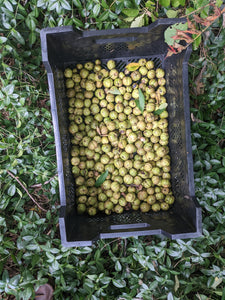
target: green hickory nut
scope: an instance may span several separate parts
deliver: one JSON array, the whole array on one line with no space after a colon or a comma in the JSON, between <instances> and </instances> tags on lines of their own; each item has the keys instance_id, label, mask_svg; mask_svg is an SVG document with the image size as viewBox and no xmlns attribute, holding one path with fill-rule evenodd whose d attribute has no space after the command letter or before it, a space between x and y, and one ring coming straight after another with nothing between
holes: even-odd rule
<instances>
[{"instance_id":1,"label":"green hickory nut","mask_svg":"<svg viewBox=\"0 0 225 300\"><path fill-rule=\"evenodd\" d=\"M97 211L98 210L94 207L89 207L88 206L87 211L90 216L92 216L96 215Z\"/></svg>"},{"instance_id":2,"label":"green hickory nut","mask_svg":"<svg viewBox=\"0 0 225 300\"><path fill-rule=\"evenodd\" d=\"M161 210L160 204L158 203L154 203L152 206L152 210L155 212L157 212Z\"/></svg>"},{"instance_id":3,"label":"green hickory nut","mask_svg":"<svg viewBox=\"0 0 225 300\"><path fill-rule=\"evenodd\" d=\"M132 84L132 80L131 77L126 76L122 78L122 82L124 86L130 86Z\"/></svg>"},{"instance_id":4,"label":"green hickory nut","mask_svg":"<svg viewBox=\"0 0 225 300\"><path fill-rule=\"evenodd\" d=\"M71 78L73 74L72 70L70 68L66 68L64 71L64 76L67 78Z\"/></svg>"},{"instance_id":5,"label":"green hickory nut","mask_svg":"<svg viewBox=\"0 0 225 300\"><path fill-rule=\"evenodd\" d=\"M137 196L133 193L130 193L126 194L125 198L127 202L133 203L136 197Z\"/></svg>"},{"instance_id":6,"label":"green hickory nut","mask_svg":"<svg viewBox=\"0 0 225 300\"><path fill-rule=\"evenodd\" d=\"M119 79L118 76L119 76L119 72L115 69L111 69L109 73L109 76L112 80Z\"/></svg>"},{"instance_id":7,"label":"green hickory nut","mask_svg":"<svg viewBox=\"0 0 225 300\"><path fill-rule=\"evenodd\" d=\"M102 202L105 202L107 199L107 195L105 193L102 193L98 194L98 200Z\"/></svg>"},{"instance_id":8,"label":"green hickory nut","mask_svg":"<svg viewBox=\"0 0 225 300\"><path fill-rule=\"evenodd\" d=\"M82 196L78 197L77 201L78 203L82 203L83 204L87 202L87 196Z\"/></svg>"},{"instance_id":9,"label":"green hickory nut","mask_svg":"<svg viewBox=\"0 0 225 300\"><path fill-rule=\"evenodd\" d=\"M124 177L124 183L129 185L130 184L134 183L133 182L133 178L130 174L126 174Z\"/></svg>"},{"instance_id":10,"label":"green hickory nut","mask_svg":"<svg viewBox=\"0 0 225 300\"><path fill-rule=\"evenodd\" d=\"M130 76L132 77L130 78L134 81L139 81L141 79L141 75L139 71L135 70L137 71L133 71Z\"/></svg>"},{"instance_id":11,"label":"green hickory nut","mask_svg":"<svg viewBox=\"0 0 225 300\"><path fill-rule=\"evenodd\" d=\"M111 188L113 192L119 192L120 190L120 184L118 182L114 182L111 184Z\"/></svg>"},{"instance_id":12,"label":"green hickory nut","mask_svg":"<svg viewBox=\"0 0 225 300\"><path fill-rule=\"evenodd\" d=\"M126 207L127 202L125 198L120 198L118 201L120 206L124 207L125 205Z\"/></svg>"},{"instance_id":13,"label":"green hickory nut","mask_svg":"<svg viewBox=\"0 0 225 300\"><path fill-rule=\"evenodd\" d=\"M150 211L151 207L148 203L145 202L141 203L140 208L140 209L143 213L148 212Z\"/></svg>"},{"instance_id":14,"label":"green hickory nut","mask_svg":"<svg viewBox=\"0 0 225 300\"><path fill-rule=\"evenodd\" d=\"M118 204L114 207L114 209L115 213L119 214L123 213L123 209L124 210L122 206Z\"/></svg>"},{"instance_id":15,"label":"green hickory nut","mask_svg":"<svg viewBox=\"0 0 225 300\"><path fill-rule=\"evenodd\" d=\"M105 209L112 210L114 206L114 205L110 200L106 200L108 201L104 202L104 205Z\"/></svg>"},{"instance_id":16,"label":"green hickory nut","mask_svg":"<svg viewBox=\"0 0 225 300\"><path fill-rule=\"evenodd\" d=\"M115 69L116 65L115 61L113 60L108 60L107 63L107 68L110 70Z\"/></svg>"},{"instance_id":17,"label":"green hickory nut","mask_svg":"<svg viewBox=\"0 0 225 300\"><path fill-rule=\"evenodd\" d=\"M174 196L170 195L166 195L165 198L165 200L164 201L170 205L172 205L173 204L175 199Z\"/></svg>"},{"instance_id":18,"label":"green hickory nut","mask_svg":"<svg viewBox=\"0 0 225 300\"><path fill-rule=\"evenodd\" d=\"M113 80L110 78L105 78L103 81L103 85L105 88L109 88L113 86Z\"/></svg>"},{"instance_id":19,"label":"green hickory nut","mask_svg":"<svg viewBox=\"0 0 225 300\"><path fill-rule=\"evenodd\" d=\"M157 68L155 72L156 73L156 77L159 78L161 78L165 76L165 71L163 69L159 68Z\"/></svg>"},{"instance_id":20,"label":"green hickory nut","mask_svg":"<svg viewBox=\"0 0 225 300\"><path fill-rule=\"evenodd\" d=\"M147 200L145 199L149 196L148 195L146 190L142 190L138 192L137 197L138 199L142 201Z\"/></svg>"},{"instance_id":21,"label":"green hickory nut","mask_svg":"<svg viewBox=\"0 0 225 300\"><path fill-rule=\"evenodd\" d=\"M128 172L128 170L124 167L123 167L119 169L119 173L121 176L125 176Z\"/></svg>"},{"instance_id":22,"label":"green hickory nut","mask_svg":"<svg viewBox=\"0 0 225 300\"><path fill-rule=\"evenodd\" d=\"M169 204L165 202L161 202L163 203L160 203L160 208L165 211L167 211L169 208Z\"/></svg>"},{"instance_id":23,"label":"green hickory nut","mask_svg":"<svg viewBox=\"0 0 225 300\"><path fill-rule=\"evenodd\" d=\"M128 144L127 146L126 144L125 151L130 154L131 154L135 152L136 151L136 147L132 144Z\"/></svg>"},{"instance_id":24,"label":"green hickory nut","mask_svg":"<svg viewBox=\"0 0 225 300\"><path fill-rule=\"evenodd\" d=\"M153 195L148 195L147 199L146 200L148 204L152 205L156 202L156 198L155 195L151 194Z\"/></svg>"},{"instance_id":25,"label":"green hickory nut","mask_svg":"<svg viewBox=\"0 0 225 300\"><path fill-rule=\"evenodd\" d=\"M77 212L78 214L82 214L86 212L86 205L83 203L79 203L77 206Z\"/></svg>"},{"instance_id":26,"label":"green hickory nut","mask_svg":"<svg viewBox=\"0 0 225 300\"><path fill-rule=\"evenodd\" d=\"M105 98L105 94L103 89L96 89L95 91L95 95L99 100L100 98L100 100Z\"/></svg>"}]
</instances>

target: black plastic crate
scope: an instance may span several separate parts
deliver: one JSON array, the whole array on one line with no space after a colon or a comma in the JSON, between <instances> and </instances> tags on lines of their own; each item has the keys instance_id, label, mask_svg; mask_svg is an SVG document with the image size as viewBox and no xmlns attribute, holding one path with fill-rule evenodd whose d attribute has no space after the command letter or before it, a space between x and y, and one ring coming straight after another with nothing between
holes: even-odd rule
<instances>
[{"instance_id":1,"label":"black plastic crate","mask_svg":"<svg viewBox=\"0 0 225 300\"><path fill-rule=\"evenodd\" d=\"M168 48L164 41L164 32L167 27L183 20L179 19L161 19L147 27L137 28L94 31L77 31L70 26L66 27L48 28L41 30L41 41L43 61L47 71L56 148L61 208L59 221L62 244L66 247L91 245L96 239L162 234L173 239L193 238L200 236L202 231L201 210L195 199L191 142L188 82L188 60L191 52L190 48L177 55L165 59ZM74 178L71 171L70 156L70 136L68 130L68 109L65 91L63 70L68 66L89 61L93 61L98 58L104 63L109 59L115 59L118 69L123 69L128 62L136 61L140 58L153 59L157 67L161 66L166 71L166 82L169 119L169 144L171 160L172 190L176 200L172 208L165 212L150 213L142 213L138 211L129 211L122 214L98 215L91 217L87 215L78 215L76 211Z\"/></svg>"}]
</instances>

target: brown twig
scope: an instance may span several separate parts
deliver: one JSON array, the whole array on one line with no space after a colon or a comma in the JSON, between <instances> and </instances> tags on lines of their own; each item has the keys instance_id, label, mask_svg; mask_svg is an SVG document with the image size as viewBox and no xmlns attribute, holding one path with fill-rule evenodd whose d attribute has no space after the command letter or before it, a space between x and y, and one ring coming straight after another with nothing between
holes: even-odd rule
<instances>
[{"instance_id":1,"label":"brown twig","mask_svg":"<svg viewBox=\"0 0 225 300\"><path fill-rule=\"evenodd\" d=\"M7 173L13 178L17 181L27 194L30 198L42 211L46 212L46 210L39 205L29 192L26 187L22 184L20 180L8 170L7 169Z\"/></svg>"},{"instance_id":2,"label":"brown twig","mask_svg":"<svg viewBox=\"0 0 225 300\"><path fill-rule=\"evenodd\" d=\"M52 181L58 174L57 173L48 180L44 182L44 186L45 185L47 184L51 182L49 181ZM42 185L40 182L39 184L35 184L29 187L32 188L41 188L42 186Z\"/></svg>"}]
</instances>

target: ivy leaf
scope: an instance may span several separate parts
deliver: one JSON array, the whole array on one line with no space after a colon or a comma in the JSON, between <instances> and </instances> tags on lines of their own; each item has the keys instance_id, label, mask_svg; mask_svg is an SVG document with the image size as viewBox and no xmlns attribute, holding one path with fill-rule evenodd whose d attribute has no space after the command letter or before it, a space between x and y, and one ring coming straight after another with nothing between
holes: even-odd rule
<instances>
[{"instance_id":1,"label":"ivy leaf","mask_svg":"<svg viewBox=\"0 0 225 300\"><path fill-rule=\"evenodd\" d=\"M177 34L177 30L182 30L180 31L187 30L188 25L186 24L188 23L177 23L175 24L170 26L166 29L164 33L164 37L165 41L167 44L172 46L174 44L174 40L173 37ZM180 40L176 40L177 44L179 41Z\"/></svg>"},{"instance_id":2,"label":"ivy leaf","mask_svg":"<svg viewBox=\"0 0 225 300\"><path fill-rule=\"evenodd\" d=\"M131 62L133 63L129 63L126 67L127 70L132 72L136 70L140 67L140 64L139 63Z\"/></svg>"},{"instance_id":3,"label":"ivy leaf","mask_svg":"<svg viewBox=\"0 0 225 300\"><path fill-rule=\"evenodd\" d=\"M136 105L140 110L142 113L143 113L145 105L145 98L140 88L139 89L139 99L137 99L135 100L136 104Z\"/></svg>"},{"instance_id":4,"label":"ivy leaf","mask_svg":"<svg viewBox=\"0 0 225 300\"><path fill-rule=\"evenodd\" d=\"M140 27L144 26L144 20L145 14L141 14L143 15L136 17L134 21L131 23L130 27L132 28L136 27Z\"/></svg>"},{"instance_id":5,"label":"ivy leaf","mask_svg":"<svg viewBox=\"0 0 225 300\"><path fill-rule=\"evenodd\" d=\"M131 8L127 9L123 9L122 12L124 14L128 17L137 17L139 13L139 10L138 9L134 9Z\"/></svg>"},{"instance_id":6,"label":"ivy leaf","mask_svg":"<svg viewBox=\"0 0 225 300\"><path fill-rule=\"evenodd\" d=\"M152 113L155 115L159 115L164 111L165 111L168 105L167 103L162 103L157 110Z\"/></svg>"},{"instance_id":7,"label":"ivy leaf","mask_svg":"<svg viewBox=\"0 0 225 300\"><path fill-rule=\"evenodd\" d=\"M108 175L108 170L105 171L105 172L101 174L97 180L96 179L95 186L97 187L102 186L100 185L104 182Z\"/></svg>"},{"instance_id":8,"label":"ivy leaf","mask_svg":"<svg viewBox=\"0 0 225 300\"><path fill-rule=\"evenodd\" d=\"M120 95L121 93L116 87L112 87L108 92L108 93L116 95Z\"/></svg>"}]
</instances>

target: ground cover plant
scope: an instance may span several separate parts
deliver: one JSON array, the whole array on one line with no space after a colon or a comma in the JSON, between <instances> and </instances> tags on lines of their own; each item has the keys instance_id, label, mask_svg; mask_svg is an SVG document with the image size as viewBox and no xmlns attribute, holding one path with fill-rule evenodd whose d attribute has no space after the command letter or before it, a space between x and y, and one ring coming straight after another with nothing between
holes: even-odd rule
<instances>
[{"instance_id":1,"label":"ground cover plant","mask_svg":"<svg viewBox=\"0 0 225 300\"><path fill-rule=\"evenodd\" d=\"M191 106L193 157L196 195L203 211L203 236L197 239L172 241L158 236L97 241L93 247L75 248L65 248L61 246L58 227L58 217L59 199L55 150L46 73L41 61L41 55L39 35L40 29L49 26L73 25L83 30L138 26L146 25L160 17L180 17L186 14L200 9L200 17L205 18L209 11L208 1L192 1L172 0L148 1L130 0L122 1L90 0L86 1L78 0L32 0L28 1L0 0L0 7L0 71L1 75L0 108L0 159L1 163L0 174L1 199L0 206L0 299L34 299L35 293L39 286L48 283L54 288L54 299L199 299L225 299L225 190L224 186L225 172L225 130L224 109L225 55L224 51L225 41L224 16L220 16L205 32L194 46L196 50L192 53L189 65L189 75ZM203 29L204 25L197 23L198 29ZM222 5L222 1L216 1L217 6Z\"/></svg>"}]
</instances>

